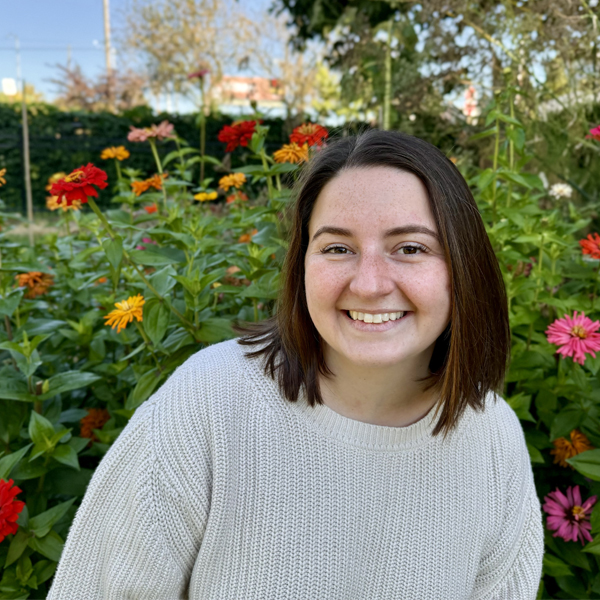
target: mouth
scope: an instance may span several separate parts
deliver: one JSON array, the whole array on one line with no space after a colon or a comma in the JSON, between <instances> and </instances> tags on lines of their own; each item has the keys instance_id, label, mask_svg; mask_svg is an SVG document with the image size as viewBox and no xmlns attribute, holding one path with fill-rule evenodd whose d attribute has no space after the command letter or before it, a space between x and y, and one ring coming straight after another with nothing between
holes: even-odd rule
<instances>
[{"instance_id":1,"label":"mouth","mask_svg":"<svg viewBox=\"0 0 600 600\"><path fill-rule=\"evenodd\" d=\"M407 319L412 313L412 311L400 311L393 313L380 313L377 315L372 315L375 321L371 322L365 322L364 317L365 313L357 313L357 311L343 310L342 312L352 327L360 331L386 331L394 328ZM364 318L353 318L362 316Z\"/></svg>"}]
</instances>

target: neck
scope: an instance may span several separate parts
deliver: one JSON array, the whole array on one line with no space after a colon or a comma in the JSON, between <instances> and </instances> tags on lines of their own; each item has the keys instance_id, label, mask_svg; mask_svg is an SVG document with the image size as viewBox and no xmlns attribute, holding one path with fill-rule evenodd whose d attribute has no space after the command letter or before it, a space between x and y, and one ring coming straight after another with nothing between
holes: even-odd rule
<instances>
[{"instance_id":1,"label":"neck","mask_svg":"<svg viewBox=\"0 0 600 600\"><path fill-rule=\"evenodd\" d=\"M425 383L415 381L429 374L428 366L430 357L419 357L402 363L389 366L364 366L347 363L343 358L325 348L325 359L333 375L326 377L320 374L319 381L324 404L342 416L367 423L395 427L406 427L422 419L435 405L439 397L436 389L424 390Z\"/></svg>"}]
</instances>

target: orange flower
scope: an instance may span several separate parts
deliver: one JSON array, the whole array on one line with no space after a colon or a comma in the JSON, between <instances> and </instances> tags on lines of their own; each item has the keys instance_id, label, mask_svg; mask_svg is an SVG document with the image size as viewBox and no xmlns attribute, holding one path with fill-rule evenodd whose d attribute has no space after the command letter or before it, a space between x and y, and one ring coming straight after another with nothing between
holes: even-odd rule
<instances>
[{"instance_id":1,"label":"orange flower","mask_svg":"<svg viewBox=\"0 0 600 600\"><path fill-rule=\"evenodd\" d=\"M156 203L153 204L149 206L145 206L144 209L148 214L152 214L157 212L158 211L158 207Z\"/></svg>"},{"instance_id":2,"label":"orange flower","mask_svg":"<svg viewBox=\"0 0 600 600\"><path fill-rule=\"evenodd\" d=\"M78 199L74 199L71 205L64 203L58 203L58 196L51 196L46 198L46 205L48 209L53 211L61 208L64 212L70 209L75 210L79 210L82 205L81 201Z\"/></svg>"},{"instance_id":3,"label":"orange flower","mask_svg":"<svg viewBox=\"0 0 600 600\"><path fill-rule=\"evenodd\" d=\"M101 159L107 160L112 158L117 160L122 161L130 157L129 151L123 146L116 147L110 147L103 150L101 154Z\"/></svg>"},{"instance_id":4,"label":"orange flower","mask_svg":"<svg viewBox=\"0 0 600 600\"><path fill-rule=\"evenodd\" d=\"M45 188L47 190L45 191L50 191L51 188L53 184L67 177L67 173L63 172L58 172L49 177L48 182Z\"/></svg>"},{"instance_id":5,"label":"orange flower","mask_svg":"<svg viewBox=\"0 0 600 600\"><path fill-rule=\"evenodd\" d=\"M274 152L273 155L275 162L280 163L299 163L308 160L308 144L306 143L301 146L295 142L290 144L284 144L281 149Z\"/></svg>"},{"instance_id":6,"label":"orange flower","mask_svg":"<svg viewBox=\"0 0 600 600\"><path fill-rule=\"evenodd\" d=\"M248 243L251 241L251 237L259 232L258 231L257 229L253 229L251 233L249 234L243 234L239 237L238 242L239 243Z\"/></svg>"},{"instance_id":7,"label":"orange flower","mask_svg":"<svg viewBox=\"0 0 600 600\"><path fill-rule=\"evenodd\" d=\"M6 175L6 168L2 169L0 169L0 187L6 184L5 173Z\"/></svg>"},{"instance_id":8,"label":"orange flower","mask_svg":"<svg viewBox=\"0 0 600 600\"><path fill-rule=\"evenodd\" d=\"M302 145L306 143L310 146L315 146L313 145L321 146L324 144L324 140L328 137L328 130L318 124L310 123L305 123L295 128L290 136L290 141Z\"/></svg>"},{"instance_id":9,"label":"orange flower","mask_svg":"<svg viewBox=\"0 0 600 600\"><path fill-rule=\"evenodd\" d=\"M246 176L242 173L234 173L222 177L219 181L219 187L225 191L229 191L230 187L234 187L238 189L246 182Z\"/></svg>"},{"instance_id":10,"label":"orange flower","mask_svg":"<svg viewBox=\"0 0 600 600\"><path fill-rule=\"evenodd\" d=\"M594 233L588 235L586 239L579 240L579 243L582 249L582 254L589 254L592 258L596 259L600 259L600 236L598 233Z\"/></svg>"},{"instance_id":11,"label":"orange flower","mask_svg":"<svg viewBox=\"0 0 600 600\"><path fill-rule=\"evenodd\" d=\"M234 202L237 200L242 201L246 201L248 200L248 196L244 193L238 190L235 191L235 192L231 194L226 197L226 203L229 204Z\"/></svg>"},{"instance_id":12,"label":"orange flower","mask_svg":"<svg viewBox=\"0 0 600 600\"><path fill-rule=\"evenodd\" d=\"M149 189L149 184L146 179L143 181L133 181L130 183L132 190L138 198L142 193L143 193Z\"/></svg>"},{"instance_id":13,"label":"orange flower","mask_svg":"<svg viewBox=\"0 0 600 600\"><path fill-rule=\"evenodd\" d=\"M24 298L33 298L45 294L48 289L54 283L52 275L40 272L29 272L17 275L15 278L18 282L18 287L24 287L28 288Z\"/></svg>"},{"instance_id":14,"label":"orange flower","mask_svg":"<svg viewBox=\"0 0 600 600\"><path fill-rule=\"evenodd\" d=\"M143 311L142 307L146 301L140 293L135 296L131 296L126 300L115 303L116 309L112 311L107 315L103 317L106 321L105 326L112 326L112 330L117 326L117 333L124 329L128 323L132 322L135 317L139 323L143 320Z\"/></svg>"},{"instance_id":15,"label":"orange flower","mask_svg":"<svg viewBox=\"0 0 600 600\"><path fill-rule=\"evenodd\" d=\"M561 437L553 441L554 449L550 451L550 455L554 455L554 464L558 463L563 467L573 467L566 462L566 460L583 452L594 449L587 437L577 429L574 429L570 434L571 441Z\"/></svg>"},{"instance_id":16,"label":"orange flower","mask_svg":"<svg viewBox=\"0 0 600 600\"><path fill-rule=\"evenodd\" d=\"M164 173L160 175L158 174L153 175L152 177L142 181L132 181L130 184L135 195L139 197L143 193L149 189L150 187L154 187L159 192L162 188L162 184L163 180L168 176Z\"/></svg>"},{"instance_id":17,"label":"orange flower","mask_svg":"<svg viewBox=\"0 0 600 600\"><path fill-rule=\"evenodd\" d=\"M95 429L101 429L111 417L107 409L89 408L88 411L88 415L84 417L80 420L80 437L89 438L93 441L99 441L93 431Z\"/></svg>"},{"instance_id":18,"label":"orange flower","mask_svg":"<svg viewBox=\"0 0 600 600\"><path fill-rule=\"evenodd\" d=\"M103 276L103 277L98 278L96 282L96 285L105 283L107 282L107 278Z\"/></svg>"}]
</instances>

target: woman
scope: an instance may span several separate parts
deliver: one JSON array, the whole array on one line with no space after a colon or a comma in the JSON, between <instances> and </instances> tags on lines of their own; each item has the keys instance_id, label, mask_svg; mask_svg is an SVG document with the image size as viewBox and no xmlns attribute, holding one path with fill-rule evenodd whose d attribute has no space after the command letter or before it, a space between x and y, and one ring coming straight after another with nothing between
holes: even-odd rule
<instances>
[{"instance_id":1,"label":"woman","mask_svg":"<svg viewBox=\"0 0 600 600\"><path fill-rule=\"evenodd\" d=\"M411 599L535 599L540 578L543 547L541 513L523 433L516 414L493 390L501 389L510 347L506 297L499 268L469 188L453 164L429 143L400 133L372 131L333 143L313 157L301 181L276 318L244 330L244 337L205 348L190 358L138 411L97 468L70 530L49 599L124 598L388 600Z\"/></svg>"}]
</instances>

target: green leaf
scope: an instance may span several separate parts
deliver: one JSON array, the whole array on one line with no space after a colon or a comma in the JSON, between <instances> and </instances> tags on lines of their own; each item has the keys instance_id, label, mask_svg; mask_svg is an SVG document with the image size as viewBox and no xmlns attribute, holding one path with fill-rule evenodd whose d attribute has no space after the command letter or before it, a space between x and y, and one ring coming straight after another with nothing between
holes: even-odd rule
<instances>
[{"instance_id":1,"label":"green leaf","mask_svg":"<svg viewBox=\"0 0 600 600\"><path fill-rule=\"evenodd\" d=\"M186 259L184 252L175 248L165 248L152 246L148 246L146 250L130 250L129 255L135 263L150 266L163 266L180 263L184 263Z\"/></svg>"},{"instance_id":2,"label":"green leaf","mask_svg":"<svg viewBox=\"0 0 600 600\"><path fill-rule=\"evenodd\" d=\"M56 562L45 560L40 560L36 562L33 568L35 576L36 576L38 585L46 581L53 576L56 570L57 564Z\"/></svg>"},{"instance_id":3,"label":"green leaf","mask_svg":"<svg viewBox=\"0 0 600 600\"><path fill-rule=\"evenodd\" d=\"M498 129L496 126L494 126L490 128L479 133L472 135L469 139L469 141L474 141L488 137L497 133Z\"/></svg>"},{"instance_id":4,"label":"green leaf","mask_svg":"<svg viewBox=\"0 0 600 600\"><path fill-rule=\"evenodd\" d=\"M8 552L4 566L5 569L8 566L18 560L24 551L28 544L31 534L22 528L19 528L17 532L13 538L9 547Z\"/></svg>"},{"instance_id":5,"label":"green leaf","mask_svg":"<svg viewBox=\"0 0 600 600\"><path fill-rule=\"evenodd\" d=\"M544 458L542 454L538 449L531 445L532 444L527 443L527 447L530 457L530 461L533 463L544 464L545 462Z\"/></svg>"},{"instance_id":6,"label":"green leaf","mask_svg":"<svg viewBox=\"0 0 600 600\"><path fill-rule=\"evenodd\" d=\"M80 469L77 453L71 446L67 445L61 445L56 447L51 455L53 458L59 462L78 470Z\"/></svg>"},{"instance_id":7,"label":"green leaf","mask_svg":"<svg viewBox=\"0 0 600 600\"><path fill-rule=\"evenodd\" d=\"M62 539L55 531L51 530L45 537L40 538L36 537L30 538L29 543L30 547L52 561L59 562L64 544Z\"/></svg>"},{"instance_id":8,"label":"green leaf","mask_svg":"<svg viewBox=\"0 0 600 600\"><path fill-rule=\"evenodd\" d=\"M172 151L166 155L162 161L163 168L167 166L173 159L179 158L187 154L192 153L198 153L199 151L197 148L187 147L180 150L176 150Z\"/></svg>"},{"instance_id":9,"label":"green leaf","mask_svg":"<svg viewBox=\"0 0 600 600\"><path fill-rule=\"evenodd\" d=\"M232 339L235 335L231 327L232 323L228 319L222 318L210 318L201 323L201 327L197 335L198 339L203 342L212 343L223 341L228 339Z\"/></svg>"},{"instance_id":10,"label":"green leaf","mask_svg":"<svg viewBox=\"0 0 600 600\"><path fill-rule=\"evenodd\" d=\"M156 369L152 369L143 375L142 375L129 395L126 401L125 406L126 409L134 409L141 405L145 400L149 398L161 379Z\"/></svg>"},{"instance_id":11,"label":"green leaf","mask_svg":"<svg viewBox=\"0 0 600 600\"><path fill-rule=\"evenodd\" d=\"M0 298L0 316L5 316L12 317L20 303L23 296L23 292L18 292L6 298Z\"/></svg>"},{"instance_id":12,"label":"green leaf","mask_svg":"<svg viewBox=\"0 0 600 600\"><path fill-rule=\"evenodd\" d=\"M596 481L600 481L600 449L594 449L579 454L565 461L575 468L579 472L585 476Z\"/></svg>"},{"instance_id":13,"label":"green leaf","mask_svg":"<svg viewBox=\"0 0 600 600\"><path fill-rule=\"evenodd\" d=\"M48 380L49 384L49 391L38 398L41 400L46 400L58 394L86 387L102 379L100 375L85 371L66 371L53 376Z\"/></svg>"},{"instance_id":14,"label":"green leaf","mask_svg":"<svg viewBox=\"0 0 600 600\"><path fill-rule=\"evenodd\" d=\"M123 245L122 240L119 236L114 239L106 240L103 243L103 247L109 262L115 270L118 270L119 266L121 263L123 255Z\"/></svg>"},{"instance_id":15,"label":"green leaf","mask_svg":"<svg viewBox=\"0 0 600 600\"><path fill-rule=\"evenodd\" d=\"M546 553L543 558L543 569L544 573L553 576L551 577L565 576L569 576L574 574L571 569L567 564L557 557L548 553Z\"/></svg>"},{"instance_id":16,"label":"green leaf","mask_svg":"<svg viewBox=\"0 0 600 600\"><path fill-rule=\"evenodd\" d=\"M77 498L73 498L39 514L29 518L29 530L34 533L37 538L43 538L49 533L53 525L61 519L72 505Z\"/></svg>"},{"instance_id":17,"label":"green leaf","mask_svg":"<svg viewBox=\"0 0 600 600\"><path fill-rule=\"evenodd\" d=\"M551 427L550 440L552 441L560 437L565 437L569 435L572 430L578 428L586 417L586 414L579 405L570 404L561 410L555 417Z\"/></svg>"},{"instance_id":18,"label":"green leaf","mask_svg":"<svg viewBox=\"0 0 600 600\"><path fill-rule=\"evenodd\" d=\"M32 411L29 426L29 435L33 442L36 444L49 446L55 431L54 427L50 421L35 411Z\"/></svg>"},{"instance_id":19,"label":"green leaf","mask_svg":"<svg viewBox=\"0 0 600 600\"><path fill-rule=\"evenodd\" d=\"M143 328L150 339L154 344L158 344L163 338L168 328L170 316L170 311L165 303L156 298L151 298L144 304L143 311Z\"/></svg>"},{"instance_id":20,"label":"green leaf","mask_svg":"<svg viewBox=\"0 0 600 600\"><path fill-rule=\"evenodd\" d=\"M531 402L531 396L520 393L508 399L507 398L507 402L517 415L520 420L525 420L527 421L536 422L529 410Z\"/></svg>"}]
</instances>

